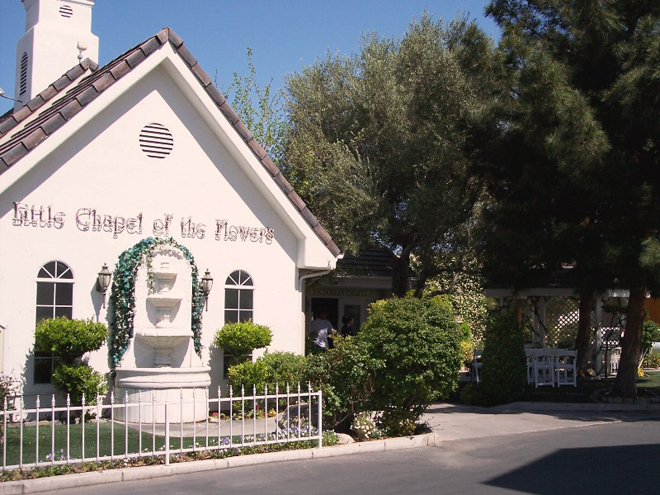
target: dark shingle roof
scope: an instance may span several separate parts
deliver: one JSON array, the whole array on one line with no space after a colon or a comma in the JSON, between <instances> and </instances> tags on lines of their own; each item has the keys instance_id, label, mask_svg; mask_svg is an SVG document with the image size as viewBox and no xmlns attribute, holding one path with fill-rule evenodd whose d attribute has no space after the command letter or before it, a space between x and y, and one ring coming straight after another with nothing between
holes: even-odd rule
<instances>
[{"instance_id":1,"label":"dark shingle roof","mask_svg":"<svg viewBox=\"0 0 660 495\"><path fill-rule=\"evenodd\" d=\"M0 123L0 141L22 122L26 122L26 126L0 145L0 175L13 166L39 144L48 138L108 88L166 43L170 43L204 88L213 101L251 150L276 183L335 257L342 253L329 235L264 150L245 126L220 92L212 85L212 80L185 46L183 40L171 29L165 28L157 34L131 49L102 68L88 60L81 62L16 112L4 116ZM40 107L53 101L41 114L36 114Z\"/></svg>"},{"instance_id":2,"label":"dark shingle roof","mask_svg":"<svg viewBox=\"0 0 660 495\"><path fill-rule=\"evenodd\" d=\"M347 255L342 259L337 262L338 270L348 275L365 276L373 276L392 277L395 256L391 252L388 248L371 248L360 252L357 256Z\"/></svg>"}]
</instances>

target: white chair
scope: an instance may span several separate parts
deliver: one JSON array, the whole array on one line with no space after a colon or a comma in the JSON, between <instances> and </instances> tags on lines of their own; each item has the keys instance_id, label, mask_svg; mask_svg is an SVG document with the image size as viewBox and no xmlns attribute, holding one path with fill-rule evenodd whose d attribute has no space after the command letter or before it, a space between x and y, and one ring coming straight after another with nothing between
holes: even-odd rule
<instances>
[{"instance_id":1,"label":"white chair","mask_svg":"<svg viewBox=\"0 0 660 495\"><path fill-rule=\"evenodd\" d=\"M534 353L535 349L531 348L525 348L526 361L527 373L527 384L529 385L533 383L534 369Z\"/></svg>"},{"instance_id":2,"label":"white chair","mask_svg":"<svg viewBox=\"0 0 660 495\"><path fill-rule=\"evenodd\" d=\"M471 365L472 371L472 379L478 383L480 383L479 370L482 368L483 364L481 361L483 350L473 350L473 360Z\"/></svg>"},{"instance_id":3,"label":"white chair","mask_svg":"<svg viewBox=\"0 0 660 495\"><path fill-rule=\"evenodd\" d=\"M536 388L548 385L554 387L555 383L555 362L554 353L549 349L535 349L533 355L533 382Z\"/></svg>"},{"instance_id":4,"label":"white chair","mask_svg":"<svg viewBox=\"0 0 660 495\"><path fill-rule=\"evenodd\" d=\"M577 364L577 350L565 350L557 349L555 352L555 363L556 383L558 387L564 385L570 385L577 386L576 378Z\"/></svg>"},{"instance_id":5,"label":"white chair","mask_svg":"<svg viewBox=\"0 0 660 495\"><path fill-rule=\"evenodd\" d=\"M607 365L608 365L608 375L616 375L618 372L619 365L621 354L621 347L614 347L610 352L610 353Z\"/></svg>"}]
</instances>

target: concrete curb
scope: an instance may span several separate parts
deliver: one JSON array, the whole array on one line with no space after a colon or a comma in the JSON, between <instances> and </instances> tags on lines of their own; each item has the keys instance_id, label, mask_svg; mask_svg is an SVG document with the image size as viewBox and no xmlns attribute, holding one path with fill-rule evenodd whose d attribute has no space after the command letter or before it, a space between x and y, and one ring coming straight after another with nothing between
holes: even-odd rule
<instances>
[{"instance_id":1,"label":"concrete curb","mask_svg":"<svg viewBox=\"0 0 660 495\"><path fill-rule=\"evenodd\" d=\"M553 411L560 412L564 411L581 412L642 412L646 411L653 412L660 412L660 404L646 403L633 403L629 404L607 403L561 403L539 402L516 402L488 408L489 410L497 412L519 411L530 412L549 412Z\"/></svg>"},{"instance_id":2,"label":"concrete curb","mask_svg":"<svg viewBox=\"0 0 660 495\"><path fill-rule=\"evenodd\" d=\"M214 470L286 461L333 457L368 452L400 450L439 445L440 440L434 433L410 437L395 438L327 447L310 449L285 451L232 457L224 459L187 462L174 464L116 469L88 473L72 474L35 479L0 483L0 495L26 494L74 488L84 486L88 487L103 484L142 480Z\"/></svg>"}]
</instances>

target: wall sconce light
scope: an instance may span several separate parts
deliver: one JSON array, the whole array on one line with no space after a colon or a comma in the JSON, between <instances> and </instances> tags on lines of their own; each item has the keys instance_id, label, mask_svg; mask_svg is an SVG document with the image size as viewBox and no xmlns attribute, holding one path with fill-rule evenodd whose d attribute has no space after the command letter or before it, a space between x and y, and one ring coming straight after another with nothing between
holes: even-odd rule
<instances>
[{"instance_id":1,"label":"wall sconce light","mask_svg":"<svg viewBox=\"0 0 660 495\"><path fill-rule=\"evenodd\" d=\"M213 279L210 274L210 271L207 269L201 281L203 294L204 294L205 306L205 311L208 311L208 297L211 291L213 284Z\"/></svg>"},{"instance_id":2,"label":"wall sconce light","mask_svg":"<svg viewBox=\"0 0 660 495\"><path fill-rule=\"evenodd\" d=\"M96 290L103 293L103 308L106 308L106 297L107 289L109 288L112 274L108 268L105 262L100 272L98 273L97 280Z\"/></svg>"}]
</instances>

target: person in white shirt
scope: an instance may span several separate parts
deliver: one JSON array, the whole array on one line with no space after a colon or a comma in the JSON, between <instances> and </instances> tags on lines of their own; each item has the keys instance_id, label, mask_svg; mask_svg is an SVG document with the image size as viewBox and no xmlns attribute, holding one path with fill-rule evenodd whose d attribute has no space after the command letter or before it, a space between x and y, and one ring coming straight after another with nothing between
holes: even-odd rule
<instances>
[{"instance_id":1,"label":"person in white shirt","mask_svg":"<svg viewBox=\"0 0 660 495\"><path fill-rule=\"evenodd\" d=\"M327 310L321 310L318 317L313 319L309 332L314 338L313 344L319 349L324 351L329 348L329 344L328 337L331 333L333 329L332 323L327 318Z\"/></svg>"}]
</instances>

